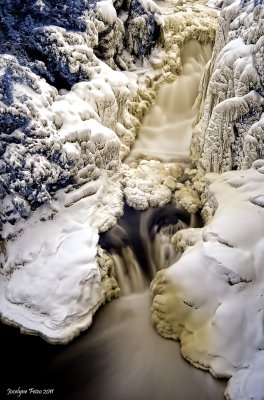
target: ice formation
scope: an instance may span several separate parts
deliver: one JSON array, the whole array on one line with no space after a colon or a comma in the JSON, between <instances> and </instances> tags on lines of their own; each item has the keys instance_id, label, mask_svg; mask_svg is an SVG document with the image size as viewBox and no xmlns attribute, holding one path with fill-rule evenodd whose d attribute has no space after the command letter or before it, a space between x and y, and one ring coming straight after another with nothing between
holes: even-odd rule
<instances>
[{"instance_id":1,"label":"ice formation","mask_svg":"<svg viewBox=\"0 0 264 400\"><path fill-rule=\"evenodd\" d=\"M194 131L192 146L193 159L203 171L207 172L211 171L222 172L234 169L248 169L254 160L263 157L263 71L263 48L264 10L262 2L244 1L227 2L224 5L218 20L218 25L213 55L211 62L204 77L203 88L198 102L201 108L199 121Z\"/></svg>"},{"instance_id":2,"label":"ice formation","mask_svg":"<svg viewBox=\"0 0 264 400\"><path fill-rule=\"evenodd\" d=\"M216 13L204 5L196 2L180 3L176 1L158 2L164 19L164 23L158 45L154 49L144 69L140 68L134 72L139 76L140 90L140 98L136 98L138 106L133 108L138 111L133 114L139 121L144 117L134 144L129 154L123 161L130 167L123 166L124 176L122 182L126 201L129 205L141 210L154 206L161 206L173 200L177 181L181 176L189 156L189 146L192 132L191 126L195 111L192 107L198 92L199 82L204 66L210 57L212 44L215 34ZM183 190L177 190L178 196L182 198ZM133 74L129 74L130 80L134 79ZM157 92L155 104L152 103ZM191 193L188 186L189 201ZM181 166L177 162L181 160ZM149 108L148 114L144 115ZM193 207L191 212L195 212Z\"/></svg>"},{"instance_id":3,"label":"ice formation","mask_svg":"<svg viewBox=\"0 0 264 400\"><path fill-rule=\"evenodd\" d=\"M123 204L120 180L120 152L127 151L135 136L134 117L129 111L129 106L139 90L135 81L131 84L125 73L121 72L148 56L158 36L162 20L159 10L151 0L113 1L58 1L48 0L28 2L9 0L0 10L2 23L0 53L0 122L1 142L0 146L1 194L1 287L0 310L2 320L20 326L23 331L40 334L51 342L67 342L91 324L92 316L96 310L104 301L116 296L118 291L105 255L99 249L97 254L98 231L105 231L115 224L122 213ZM135 37L135 32L140 26L140 36Z\"/></svg>"},{"instance_id":4,"label":"ice formation","mask_svg":"<svg viewBox=\"0 0 264 400\"><path fill-rule=\"evenodd\" d=\"M142 210L152 207L162 206L171 201L176 187L177 178L181 177L182 169L179 165L171 163L163 164L159 161L155 160L141 160L138 164L136 163L129 166L123 165L123 177L122 181L124 194L127 204L137 209Z\"/></svg>"}]
</instances>

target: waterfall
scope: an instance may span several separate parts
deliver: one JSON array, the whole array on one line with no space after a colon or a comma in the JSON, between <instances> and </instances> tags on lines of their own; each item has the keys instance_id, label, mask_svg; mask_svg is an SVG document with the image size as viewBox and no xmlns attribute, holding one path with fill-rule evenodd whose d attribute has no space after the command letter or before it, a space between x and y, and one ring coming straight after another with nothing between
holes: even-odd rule
<instances>
[{"instance_id":1,"label":"waterfall","mask_svg":"<svg viewBox=\"0 0 264 400\"><path fill-rule=\"evenodd\" d=\"M115 227L104 233L100 237L99 244L104 248L109 251L114 262L115 272L115 277L121 290L121 295L127 295L144 291L148 287L149 283L154 277L156 272L173 264L179 257L171 243L171 236L180 229L188 227L192 220L190 216L187 212L172 204L169 204L163 207L151 208L144 211L139 211L127 206L125 208L124 214Z\"/></svg>"},{"instance_id":2,"label":"waterfall","mask_svg":"<svg viewBox=\"0 0 264 400\"><path fill-rule=\"evenodd\" d=\"M121 295L128 295L134 292L140 292L144 290L147 284L145 277L131 248L128 246L121 249L121 255L113 253L112 258L114 262L115 272L115 276L119 286L121 290Z\"/></svg>"},{"instance_id":3,"label":"waterfall","mask_svg":"<svg viewBox=\"0 0 264 400\"><path fill-rule=\"evenodd\" d=\"M210 44L202 44L194 40L190 40L185 45L182 51L182 71L175 81L175 82L162 85L157 94L156 102L145 116L142 123L138 136L132 149L125 161L128 164L142 154L166 162L177 160L184 160L189 157L189 149L192 133L192 122L195 116L196 112L194 105L198 92L200 81L206 64L211 57L212 48Z\"/></svg>"}]
</instances>

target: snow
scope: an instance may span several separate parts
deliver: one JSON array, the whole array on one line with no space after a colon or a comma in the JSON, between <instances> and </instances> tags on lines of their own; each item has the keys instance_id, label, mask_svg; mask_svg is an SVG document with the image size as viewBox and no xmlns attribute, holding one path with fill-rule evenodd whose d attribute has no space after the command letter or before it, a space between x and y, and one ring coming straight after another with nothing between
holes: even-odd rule
<instances>
[{"instance_id":1,"label":"snow","mask_svg":"<svg viewBox=\"0 0 264 400\"><path fill-rule=\"evenodd\" d=\"M223 2L223 8L220 15L213 55L210 66L204 78L204 92L200 99L201 113L200 118L195 128L192 140L192 159L205 172L222 172L238 168L245 169L251 167L253 161L263 156L263 131L262 127L263 99L263 33L262 24L264 8L259 3L234 1L236 2Z\"/></svg>"},{"instance_id":2,"label":"snow","mask_svg":"<svg viewBox=\"0 0 264 400\"><path fill-rule=\"evenodd\" d=\"M175 249L184 254L173 266L157 273L151 285L153 294L152 321L158 332L164 337L180 340L183 356L196 367L209 370L214 376L230 378L224 395L230 400L263 399L263 381L262 372L264 367L263 346L263 306L264 286L263 263L264 182L263 167L263 31L263 6L252 2L224 2L218 22L216 41L211 62L207 65L198 99L196 104L200 110L192 141L192 157L198 168L199 175L182 184L176 183L175 199L191 213L203 205L202 215L207 225L203 228L193 228L177 232L172 239ZM206 186L201 179L205 171L214 172L205 176ZM235 168L239 170L217 174Z\"/></svg>"},{"instance_id":3,"label":"snow","mask_svg":"<svg viewBox=\"0 0 264 400\"><path fill-rule=\"evenodd\" d=\"M116 175L120 165L119 155L120 141L113 130L116 126L118 118L118 97L121 92L125 102L130 90L126 88L127 78L105 66L104 71L111 71L106 82L104 76L97 77L88 82L76 83L71 89L60 94L43 80L38 81L42 91L41 95L31 90L25 85L17 85L17 89L26 92L34 105L34 111L41 120L54 121L57 130L53 130L52 137L47 137L47 142L53 140L53 149L62 148L61 162L75 165L75 178L79 188L69 186L52 197L47 195L47 202L33 212L27 221L19 219L14 227L7 221L3 228L2 237L6 244L5 254L2 258L0 311L4 321L20 326L23 331L38 333L48 341L64 343L72 339L91 324L93 314L104 301L116 295L114 278L105 287L96 260L98 236L99 230L106 230L115 224L117 219L122 213L123 204L121 188ZM48 175L49 180L55 182L57 178L56 172L43 155L29 155L24 148L12 152L9 162L20 168L26 168L25 175L32 179ZM15 181L19 186L26 188L28 184L26 180ZM8 211L10 207L7 196L3 203ZM25 166L17 162L25 156ZM40 151L43 141L38 144ZM12 190L17 187L10 185ZM108 195L111 187L111 197Z\"/></svg>"},{"instance_id":4,"label":"snow","mask_svg":"<svg viewBox=\"0 0 264 400\"><path fill-rule=\"evenodd\" d=\"M98 237L98 229L93 224L96 213L96 203L104 185L109 185L109 180L106 175L101 175L97 182L98 188L95 192L93 188L94 183L89 183L91 191L96 193L88 195L83 187L81 196L73 202L71 193L66 194L62 191L57 194L57 200L52 201L49 206L43 206L41 210L33 214L22 231L14 238L7 242L5 258L6 259L2 272L0 303L2 318L7 322L21 326L24 332L37 332L50 342L68 342L91 324L93 315L97 309L105 300L101 285L101 277L96 260ZM4 227L3 238L8 236L9 230ZM43 221L44 216L49 219Z\"/></svg>"},{"instance_id":5,"label":"snow","mask_svg":"<svg viewBox=\"0 0 264 400\"><path fill-rule=\"evenodd\" d=\"M2 318L23 327L23 331L41 332L42 336L52 342L67 342L82 330L88 327L91 323L93 312L104 301L100 287L100 274L95 261L98 234L97 230L91 227L90 220L93 209L91 206L94 200L90 195L71 207L62 209L50 220L43 222L38 219L38 214L34 215L28 222L23 232L16 239L8 241L6 249L6 262L3 269L4 275L11 275L10 280L1 279L1 308Z\"/></svg>"},{"instance_id":6,"label":"snow","mask_svg":"<svg viewBox=\"0 0 264 400\"><path fill-rule=\"evenodd\" d=\"M162 16L159 8L154 1L150 0L140 0L140 2L146 12L150 12L149 11L154 14L154 17L156 21L159 25L163 25L164 24L164 20Z\"/></svg>"},{"instance_id":7,"label":"snow","mask_svg":"<svg viewBox=\"0 0 264 400\"><path fill-rule=\"evenodd\" d=\"M118 292L111 268L106 268L104 255L97 256L98 232L107 230L115 224L123 211L123 197L120 180L120 145L127 148L134 139L133 117L128 110L129 102L138 94L137 82L130 83L126 75L113 69L105 63L119 53L119 58L123 47L124 26L117 17L117 12L110 1L103 1L88 10L78 9L87 25L85 32L76 30L43 21L43 25L34 27L36 33L33 37L44 59L38 65L37 72L54 82L58 77L66 87L58 90L36 73L36 65L27 65L30 56L25 60L18 52L17 56L3 54L0 58L0 77L3 81L2 87L9 89L1 94L1 130L6 133L1 145L1 195L3 228L1 234L1 289L0 313L4 321L20 326L23 331L41 335L51 342L67 342L91 324L93 314L104 301L116 296ZM107 39L110 56L101 54L103 61L95 55L99 32L103 41L110 24L113 28L114 36ZM141 34L147 46L152 46L152 32L145 32ZM148 16L153 29L157 27L152 15L154 11L148 10ZM137 17L138 10L134 10L129 22ZM51 77L55 70L57 78ZM32 14L32 23L36 22ZM50 6L46 0L45 7Z\"/></svg>"},{"instance_id":8,"label":"snow","mask_svg":"<svg viewBox=\"0 0 264 400\"><path fill-rule=\"evenodd\" d=\"M263 348L264 338L262 324L264 287L263 260L264 211L263 207L264 175L256 167L243 171L232 171L223 174L209 186L208 200L215 211L213 218L202 230L198 229L198 235L193 242L194 232L190 230L190 245L176 264L157 274L152 283L152 292L154 297L152 309L152 320L157 329L163 336L180 340L184 357L197 367L208 369L214 376L231 378L226 390L226 397L232 399L263 399L261 370L264 366ZM188 239L188 229L183 235ZM261 201L253 203L251 199L257 199Z\"/></svg>"},{"instance_id":9,"label":"snow","mask_svg":"<svg viewBox=\"0 0 264 400\"><path fill-rule=\"evenodd\" d=\"M41 53L41 60L32 60L30 54L21 54L15 44L13 54L0 56L0 68L3 87L11 88L1 96L1 115L8 116L3 125L3 132L8 131L9 137L4 137L1 160L2 206L3 225L1 245L5 251L1 255L1 293L0 310L3 320L21 327L23 331L38 334L53 342L67 342L90 325L93 313L102 303L119 294L105 255L95 256L99 231L106 231L115 224L123 211L123 193L135 203L137 187L140 195L137 202L139 208L164 204L171 201L179 169L153 161L134 169L120 169L120 159L129 152L143 116L154 100L157 89L163 82L175 79L176 65L180 68L180 46L176 46L168 57L158 48L151 62L147 59L163 21L160 11L154 2L133 0L128 9L114 8L111 1L98 2L89 9L75 8L68 19L62 4L57 2L61 25L57 26L49 1L45 0L28 11L31 16L33 36L29 47ZM205 42L213 37L215 28L210 25L214 19L212 15L203 17L195 33L188 28L180 39L180 44L202 31L201 40ZM18 16L10 9L3 34L7 42L10 22L16 39L27 42L28 36L18 30L19 25ZM181 31L177 17L166 23L163 29ZM187 8L181 11L181 19L189 26L192 17ZM140 65L138 72L114 70L120 67L125 70ZM148 184L143 180L151 167L152 171ZM174 46L172 36L165 45L170 49ZM48 22L43 16L44 9L50 13ZM136 183L130 193L129 181ZM23 32L28 32L29 27L23 24ZM80 305L77 300L78 289L80 297ZM84 283L87 277L92 284ZM54 256L58 248L59 257Z\"/></svg>"},{"instance_id":10,"label":"snow","mask_svg":"<svg viewBox=\"0 0 264 400\"><path fill-rule=\"evenodd\" d=\"M116 10L115 9L111 0L109 0L103 1L105 0L98 2L96 5L96 7L99 12L99 16L106 22L110 25L112 25L115 23L117 16Z\"/></svg>"}]
</instances>

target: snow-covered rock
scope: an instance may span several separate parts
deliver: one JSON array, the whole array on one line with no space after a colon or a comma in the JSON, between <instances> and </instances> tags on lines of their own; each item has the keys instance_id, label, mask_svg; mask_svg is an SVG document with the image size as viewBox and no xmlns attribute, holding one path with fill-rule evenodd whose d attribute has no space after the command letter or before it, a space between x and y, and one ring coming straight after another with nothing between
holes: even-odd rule
<instances>
[{"instance_id":1,"label":"snow-covered rock","mask_svg":"<svg viewBox=\"0 0 264 400\"><path fill-rule=\"evenodd\" d=\"M58 209L63 201L50 202L50 210L43 206L29 218L26 224L16 223L21 230L15 237L8 239L8 232L5 232L6 224L3 235L7 238L1 271L0 287L1 285L0 306L3 321L20 326L22 331L32 333L37 333L49 341L54 342L67 342L91 324L93 314L99 306L105 301L100 283L101 279L99 270L95 260L98 240L98 230L91 226L91 213L93 212L96 193L84 198L70 207L62 207Z\"/></svg>"},{"instance_id":2,"label":"snow-covered rock","mask_svg":"<svg viewBox=\"0 0 264 400\"><path fill-rule=\"evenodd\" d=\"M179 165L171 163L163 164L159 161L155 160L142 160L138 163L133 163L129 166L123 164L123 177L122 181L124 196L128 205L139 210L143 210L152 207L161 207L168 203L172 200L172 195L175 190L177 179L182 175L182 169Z\"/></svg>"},{"instance_id":3,"label":"snow-covered rock","mask_svg":"<svg viewBox=\"0 0 264 400\"><path fill-rule=\"evenodd\" d=\"M209 201L214 198L214 215L210 223L198 231L196 237L190 232L190 240L185 251L179 261L171 267L158 273L152 283L152 292L154 296L152 311L152 320L159 333L166 337L180 340L183 355L194 365L209 370L214 376L231 378L226 390L226 397L232 399L263 399L263 381L261 372L264 366L263 349L264 338L263 331L263 304L264 288L263 261L264 210L263 206L264 176L263 172L264 162L261 160L254 163L251 169L224 173L209 186ZM184 236L188 238L188 229Z\"/></svg>"},{"instance_id":4,"label":"snow-covered rock","mask_svg":"<svg viewBox=\"0 0 264 400\"><path fill-rule=\"evenodd\" d=\"M224 0L219 18L215 45L212 59L203 80L203 89L198 102L201 108L199 121L194 131L192 146L193 159L200 167L204 171L222 172L234 169L249 168L254 160L264 156L263 133L263 111L264 107L263 76L263 58L264 8L261 1L236 1L232 2Z\"/></svg>"}]
</instances>

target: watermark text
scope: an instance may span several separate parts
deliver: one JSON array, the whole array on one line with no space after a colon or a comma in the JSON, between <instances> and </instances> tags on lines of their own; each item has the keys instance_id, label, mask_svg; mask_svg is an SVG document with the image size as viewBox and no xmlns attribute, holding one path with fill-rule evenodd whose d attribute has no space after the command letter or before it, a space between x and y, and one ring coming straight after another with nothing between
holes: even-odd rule
<instances>
[{"instance_id":1,"label":"watermark text","mask_svg":"<svg viewBox=\"0 0 264 400\"><path fill-rule=\"evenodd\" d=\"M40 388L42 389L32 387L30 388L23 388L19 387L17 388L7 388L7 395L12 395L18 397L24 396L27 395L53 395L55 390L54 388Z\"/></svg>"}]
</instances>

